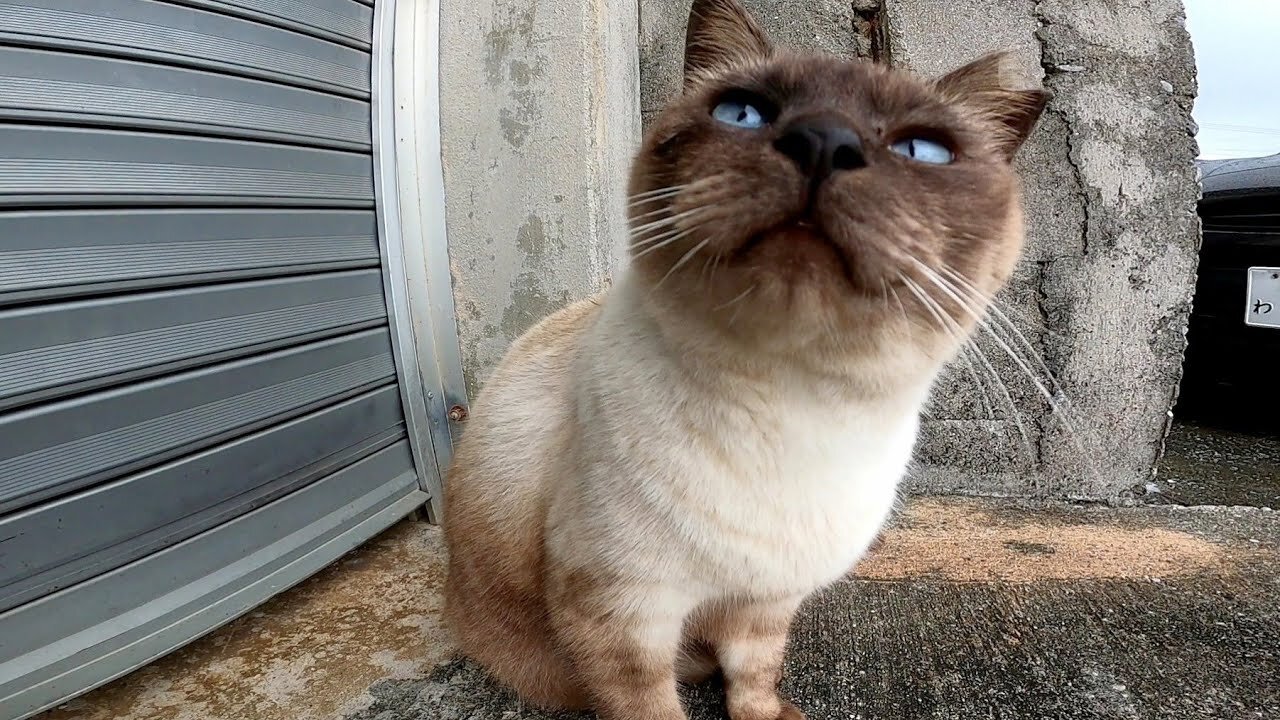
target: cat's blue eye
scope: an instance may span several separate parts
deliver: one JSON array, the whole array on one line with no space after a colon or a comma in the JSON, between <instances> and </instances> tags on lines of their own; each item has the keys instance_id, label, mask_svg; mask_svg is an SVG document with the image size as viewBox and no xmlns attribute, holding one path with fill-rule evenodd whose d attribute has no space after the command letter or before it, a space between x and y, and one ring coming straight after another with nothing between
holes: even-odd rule
<instances>
[{"instance_id":1,"label":"cat's blue eye","mask_svg":"<svg viewBox=\"0 0 1280 720\"><path fill-rule=\"evenodd\" d=\"M892 151L904 156L923 163L943 165L951 163L954 159L954 155L950 149L938 142L921 138L911 138L898 141L889 146Z\"/></svg>"},{"instance_id":2,"label":"cat's blue eye","mask_svg":"<svg viewBox=\"0 0 1280 720\"><path fill-rule=\"evenodd\" d=\"M754 105L746 101L729 99L721 102L712 110L712 116L718 121L731 126L748 129L758 129L764 127L767 122L762 112Z\"/></svg>"}]
</instances>

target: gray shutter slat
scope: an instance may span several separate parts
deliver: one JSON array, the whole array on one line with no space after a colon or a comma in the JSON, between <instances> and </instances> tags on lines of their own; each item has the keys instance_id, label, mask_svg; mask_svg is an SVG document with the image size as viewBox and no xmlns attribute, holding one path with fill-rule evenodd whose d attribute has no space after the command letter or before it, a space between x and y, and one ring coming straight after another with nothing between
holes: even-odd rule
<instances>
[{"instance_id":1,"label":"gray shutter slat","mask_svg":"<svg viewBox=\"0 0 1280 720\"><path fill-rule=\"evenodd\" d=\"M98 574L175 543L290 492L404 436L402 412L397 389L388 386L289 422L146 472L31 509L0 520L0 537L10 538L0 545L0 613L29 599L66 587L90 574Z\"/></svg>"},{"instance_id":2,"label":"gray shutter slat","mask_svg":"<svg viewBox=\"0 0 1280 720\"><path fill-rule=\"evenodd\" d=\"M417 489L407 442L402 441L294 493L188 541L84 583L82 588L100 601L89 605L72 593L57 593L13 611L0 638L0 700L31 686L26 676L34 667L53 684L82 681L65 675L90 662L137 663L137 659L120 660L109 655L157 631L177 632L178 643L190 638L191 627L172 627L207 609L211 600L223 600L251 583L270 577L309 552L338 537ZM166 588L164 595L139 592L139 588ZM248 608L236 607L224 617L229 618ZM202 616L197 622L207 628L212 619ZM112 621L128 612L129 623ZM93 668L89 676L104 672Z\"/></svg>"},{"instance_id":3,"label":"gray shutter slat","mask_svg":"<svg viewBox=\"0 0 1280 720\"><path fill-rule=\"evenodd\" d=\"M38 46L155 60L250 76L364 98L369 97L370 57L367 52L291 31L188 7L149 0L78 0L74 4L61 0L23 0L19 2L0 2L0 38Z\"/></svg>"},{"instance_id":4,"label":"gray shutter slat","mask_svg":"<svg viewBox=\"0 0 1280 720\"><path fill-rule=\"evenodd\" d=\"M381 247L393 248L394 212L375 197L371 73L391 59L393 32L372 43L374 14L370 0L0 0L0 716L29 717L173 650L297 583L431 500L414 467L434 473L437 462L415 426L412 445L402 395L422 403L409 345L395 358L391 332L408 318L388 317L386 277L402 278L401 268L382 266ZM390 27L390 6L379 6L379 28Z\"/></svg>"},{"instance_id":5,"label":"gray shutter slat","mask_svg":"<svg viewBox=\"0 0 1280 720\"><path fill-rule=\"evenodd\" d=\"M241 278L325 268L377 265L378 255L374 213L370 211L206 210L0 212L0 305L34 299L45 300L94 292L149 288L214 279Z\"/></svg>"},{"instance_id":6,"label":"gray shutter slat","mask_svg":"<svg viewBox=\"0 0 1280 720\"><path fill-rule=\"evenodd\" d=\"M179 130L188 132L319 145L365 151L370 147L370 111L368 102L258 81L163 65L26 48L0 48L0 119L34 120L80 124L109 124L129 128Z\"/></svg>"},{"instance_id":7,"label":"gray shutter slat","mask_svg":"<svg viewBox=\"0 0 1280 720\"><path fill-rule=\"evenodd\" d=\"M217 286L50 305L0 312L0 410L31 401L178 370L191 365L274 348L385 322L385 306L380 274L376 269L340 274Z\"/></svg>"},{"instance_id":8,"label":"gray shutter slat","mask_svg":"<svg viewBox=\"0 0 1280 720\"><path fill-rule=\"evenodd\" d=\"M0 205L100 202L146 204L197 202L353 206L373 205L372 167L368 155L246 142L91 129L14 126L0 126Z\"/></svg>"},{"instance_id":9,"label":"gray shutter slat","mask_svg":"<svg viewBox=\"0 0 1280 720\"><path fill-rule=\"evenodd\" d=\"M138 469L292 417L394 379L389 335L384 328L228 363L19 412L0 417L0 436L6 439L0 450L0 511L11 510L51 496L61 494Z\"/></svg>"},{"instance_id":10,"label":"gray shutter slat","mask_svg":"<svg viewBox=\"0 0 1280 720\"><path fill-rule=\"evenodd\" d=\"M366 50L370 48L372 37L372 8L353 0L174 0L177 2L279 26L341 42L347 42Z\"/></svg>"}]
</instances>

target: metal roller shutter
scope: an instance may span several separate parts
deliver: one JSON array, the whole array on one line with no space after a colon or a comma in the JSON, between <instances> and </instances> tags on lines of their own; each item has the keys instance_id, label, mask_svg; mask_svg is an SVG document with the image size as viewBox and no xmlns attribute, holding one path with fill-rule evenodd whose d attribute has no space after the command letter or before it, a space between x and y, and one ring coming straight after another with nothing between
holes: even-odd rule
<instances>
[{"instance_id":1,"label":"metal roller shutter","mask_svg":"<svg viewBox=\"0 0 1280 720\"><path fill-rule=\"evenodd\" d=\"M429 500L436 470L430 434L405 415L424 390L398 306L387 224L376 185L373 98L375 8L351 0L23 0L0 3L0 718L25 717L138 666L212 629L308 575Z\"/></svg>"}]
</instances>

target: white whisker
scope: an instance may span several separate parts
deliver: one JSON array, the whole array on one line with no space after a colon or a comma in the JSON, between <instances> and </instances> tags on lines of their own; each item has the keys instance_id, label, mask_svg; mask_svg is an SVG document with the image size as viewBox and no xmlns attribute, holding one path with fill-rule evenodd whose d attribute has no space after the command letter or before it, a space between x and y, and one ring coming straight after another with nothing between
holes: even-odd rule
<instances>
[{"instance_id":1,"label":"white whisker","mask_svg":"<svg viewBox=\"0 0 1280 720\"><path fill-rule=\"evenodd\" d=\"M1017 333L1023 343L1027 346L1058 392L1051 392L1040 380L1022 355L1014 350L996 330L962 297L957 289L926 265L915 261L930 280L975 318L978 324L1019 368L1049 405L1052 416L1057 418L1095 478L1101 477L1101 473L1090 459L1089 453L1082 439L1082 434L1073 420L1066 396L1035 350L1021 333ZM972 289L979 297L983 295Z\"/></svg>"},{"instance_id":2,"label":"white whisker","mask_svg":"<svg viewBox=\"0 0 1280 720\"><path fill-rule=\"evenodd\" d=\"M1012 419L1021 439L1025 452L1034 465L1038 454L1034 450L1025 426L1021 419L1021 414L1005 383L980 347L973 345L981 364L987 371L995 382L997 388L1002 395L1010 410ZM926 293L922 287L908 277L902 276L904 282L931 314L941 323L944 312L933 298ZM954 324L954 319L950 320Z\"/></svg>"},{"instance_id":3,"label":"white whisker","mask_svg":"<svg viewBox=\"0 0 1280 720\"><path fill-rule=\"evenodd\" d=\"M754 283L750 288L732 302L737 305L736 306L728 322L728 326L732 327L735 322L738 315L745 303L741 303L740 300L748 295L758 287Z\"/></svg>"},{"instance_id":4,"label":"white whisker","mask_svg":"<svg viewBox=\"0 0 1280 720\"><path fill-rule=\"evenodd\" d=\"M664 206L648 211L638 215L634 215L630 217L630 222L634 223L643 220L665 214L670 214L671 210L670 206Z\"/></svg>"},{"instance_id":5,"label":"white whisker","mask_svg":"<svg viewBox=\"0 0 1280 720\"><path fill-rule=\"evenodd\" d=\"M669 237L659 242L644 249L632 256L632 262L650 253L654 252L675 242L691 234L697 228L691 228L673 234Z\"/></svg>"},{"instance_id":6,"label":"white whisker","mask_svg":"<svg viewBox=\"0 0 1280 720\"><path fill-rule=\"evenodd\" d=\"M995 420L994 404L990 396L989 389L978 373L973 361L972 353L977 353L981 352L972 338L966 338L960 348L960 352L968 368L968 373L980 393L980 405L989 420Z\"/></svg>"},{"instance_id":7,"label":"white whisker","mask_svg":"<svg viewBox=\"0 0 1280 720\"><path fill-rule=\"evenodd\" d=\"M700 242L688 251L676 262L672 266L653 288L655 290L663 284L670 276L691 259L700 251L710 243L712 239L708 238Z\"/></svg>"},{"instance_id":8,"label":"white whisker","mask_svg":"<svg viewBox=\"0 0 1280 720\"><path fill-rule=\"evenodd\" d=\"M753 284L741 293L730 300L720 305L713 308L713 312L724 310L746 298L751 292L755 290L757 286Z\"/></svg>"},{"instance_id":9,"label":"white whisker","mask_svg":"<svg viewBox=\"0 0 1280 720\"><path fill-rule=\"evenodd\" d=\"M901 297L895 288L891 286L891 291L897 304L905 326L907 327L908 338L914 342L914 329L916 324L910 318L906 310L905 305L902 301Z\"/></svg>"},{"instance_id":10,"label":"white whisker","mask_svg":"<svg viewBox=\"0 0 1280 720\"><path fill-rule=\"evenodd\" d=\"M1014 361L1033 383L1041 395L1056 409L1058 404L1054 396L1037 377L1020 355L1015 352L998 334L994 332L984 318L985 313L978 309L973 308L950 284L929 267L917 260L915 261L927 278L975 320L978 326L983 328L1010 358Z\"/></svg>"},{"instance_id":11,"label":"white whisker","mask_svg":"<svg viewBox=\"0 0 1280 720\"><path fill-rule=\"evenodd\" d=\"M669 239L674 236L683 234L691 231L695 228L687 228L683 229L677 228L673 228L654 236L635 241L628 246L632 249L638 249L647 246Z\"/></svg>"},{"instance_id":12,"label":"white whisker","mask_svg":"<svg viewBox=\"0 0 1280 720\"><path fill-rule=\"evenodd\" d=\"M975 388L980 394L980 406L990 420L995 418L994 405L990 397L987 386L982 380L975 365L971 353L981 354L981 349L976 346L954 319L948 316L944 317L940 312L934 313L932 308L928 308L940 322L945 322L948 334L959 344L958 355L964 364L964 368Z\"/></svg>"},{"instance_id":13,"label":"white whisker","mask_svg":"<svg viewBox=\"0 0 1280 720\"><path fill-rule=\"evenodd\" d=\"M632 228L630 234L632 238L637 238L647 232L676 224L680 221L694 216L702 212L711 209L704 206L700 206Z\"/></svg>"},{"instance_id":14,"label":"white whisker","mask_svg":"<svg viewBox=\"0 0 1280 720\"><path fill-rule=\"evenodd\" d=\"M666 186L635 194L629 196L628 200L635 201L647 200L660 197L664 197L677 194L691 186L688 184Z\"/></svg>"},{"instance_id":15,"label":"white whisker","mask_svg":"<svg viewBox=\"0 0 1280 720\"><path fill-rule=\"evenodd\" d=\"M963 276L943 265L942 272L952 277L961 287L967 289L972 298L989 300L987 306L991 315L999 321L1005 331L1011 334L1021 347L1029 356L1053 387L1055 396L1059 398L1065 407L1070 407L1070 400L1052 372L1047 366L1040 354L1025 336L995 302L988 298L975 287Z\"/></svg>"}]
</instances>

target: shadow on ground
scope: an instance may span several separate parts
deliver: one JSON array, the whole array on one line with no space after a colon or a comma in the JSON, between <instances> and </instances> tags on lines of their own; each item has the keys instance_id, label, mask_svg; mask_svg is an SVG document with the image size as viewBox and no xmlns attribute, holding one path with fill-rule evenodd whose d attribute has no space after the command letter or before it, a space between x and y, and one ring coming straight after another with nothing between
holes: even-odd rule
<instances>
[{"instance_id":1,"label":"shadow on ground","mask_svg":"<svg viewBox=\"0 0 1280 720\"><path fill-rule=\"evenodd\" d=\"M509 692L493 684L480 668L467 661L457 659L437 668L426 679L409 681L392 681L381 683L370 689L375 702L364 711L347 717L346 720L416 720L429 718L433 720L590 720L595 716L589 713L547 712L529 707ZM702 686L682 689L685 702L692 718L720 718L721 689L716 681Z\"/></svg>"},{"instance_id":2,"label":"shadow on ground","mask_svg":"<svg viewBox=\"0 0 1280 720\"><path fill-rule=\"evenodd\" d=\"M1151 502L1167 502L1188 505L1242 505L1280 509L1280 435L1274 428L1245 423L1209 425L1203 422L1181 420L1174 423L1166 442L1166 451L1154 485L1156 492L1147 496Z\"/></svg>"}]
</instances>

